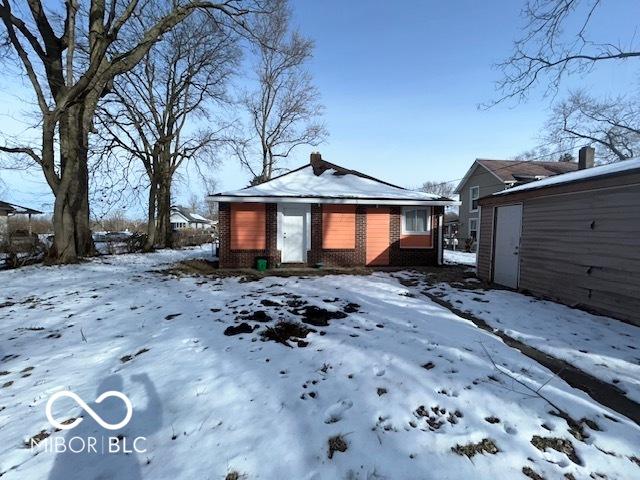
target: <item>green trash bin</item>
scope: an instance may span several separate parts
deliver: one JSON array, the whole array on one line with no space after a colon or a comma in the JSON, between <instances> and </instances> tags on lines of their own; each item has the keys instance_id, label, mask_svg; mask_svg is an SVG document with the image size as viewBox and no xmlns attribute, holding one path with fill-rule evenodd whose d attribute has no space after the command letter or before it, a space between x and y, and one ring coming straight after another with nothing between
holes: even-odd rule
<instances>
[{"instance_id":1,"label":"green trash bin","mask_svg":"<svg viewBox=\"0 0 640 480\"><path fill-rule=\"evenodd\" d=\"M263 272L267 269L267 259L265 258L257 258L256 261L256 267L258 271Z\"/></svg>"}]
</instances>

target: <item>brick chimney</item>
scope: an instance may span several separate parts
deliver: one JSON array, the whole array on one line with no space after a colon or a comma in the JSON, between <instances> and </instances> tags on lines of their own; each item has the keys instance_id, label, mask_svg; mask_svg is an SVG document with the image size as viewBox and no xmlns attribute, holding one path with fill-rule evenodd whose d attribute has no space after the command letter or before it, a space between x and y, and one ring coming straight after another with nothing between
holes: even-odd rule
<instances>
[{"instance_id":1,"label":"brick chimney","mask_svg":"<svg viewBox=\"0 0 640 480\"><path fill-rule=\"evenodd\" d=\"M592 168L594 165L595 149L591 147L583 147L579 149L578 160L578 169L583 170L588 168Z\"/></svg>"},{"instance_id":2,"label":"brick chimney","mask_svg":"<svg viewBox=\"0 0 640 480\"><path fill-rule=\"evenodd\" d=\"M310 155L310 163L312 166L316 166L322 162L322 158L320 152L312 152Z\"/></svg>"},{"instance_id":3,"label":"brick chimney","mask_svg":"<svg viewBox=\"0 0 640 480\"><path fill-rule=\"evenodd\" d=\"M315 176L321 175L329 168L322 158L320 152L312 152L310 155L310 164L312 167Z\"/></svg>"}]
</instances>

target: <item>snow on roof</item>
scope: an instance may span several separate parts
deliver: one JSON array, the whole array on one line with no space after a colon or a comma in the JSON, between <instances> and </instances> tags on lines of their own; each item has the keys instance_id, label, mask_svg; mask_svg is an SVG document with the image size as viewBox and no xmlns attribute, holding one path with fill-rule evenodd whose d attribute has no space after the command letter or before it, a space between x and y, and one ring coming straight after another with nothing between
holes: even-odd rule
<instances>
[{"instance_id":1,"label":"snow on roof","mask_svg":"<svg viewBox=\"0 0 640 480\"><path fill-rule=\"evenodd\" d=\"M186 219L191 222L196 223L211 223L211 220L204 217L195 213L190 212L186 208L179 205L174 205L171 207L172 213L177 213L181 215Z\"/></svg>"},{"instance_id":2,"label":"snow on roof","mask_svg":"<svg viewBox=\"0 0 640 480\"><path fill-rule=\"evenodd\" d=\"M433 194L405 189L382 181L353 170L348 170L320 159L320 163L306 165L259 185L238 190L215 194L210 197L214 200L218 197L256 197L261 199L267 197L271 199L296 197L301 198L384 200L405 200L425 202L430 201L440 201L457 203L447 198Z\"/></svg>"},{"instance_id":3,"label":"snow on roof","mask_svg":"<svg viewBox=\"0 0 640 480\"><path fill-rule=\"evenodd\" d=\"M529 183L494 193L493 195L501 195L541 188L554 185L570 183L623 172L636 169L640 169L640 158L638 158L590 168L562 174Z\"/></svg>"},{"instance_id":4,"label":"snow on roof","mask_svg":"<svg viewBox=\"0 0 640 480\"><path fill-rule=\"evenodd\" d=\"M195 219L204 222L210 223L213 221L211 220L206 218L196 213L191 213L190 216Z\"/></svg>"},{"instance_id":5,"label":"snow on roof","mask_svg":"<svg viewBox=\"0 0 640 480\"><path fill-rule=\"evenodd\" d=\"M41 212L37 210L15 204L10 203L8 202L0 201L0 210L5 211L11 214L41 214Z\"/></svg>"}]
</instances>

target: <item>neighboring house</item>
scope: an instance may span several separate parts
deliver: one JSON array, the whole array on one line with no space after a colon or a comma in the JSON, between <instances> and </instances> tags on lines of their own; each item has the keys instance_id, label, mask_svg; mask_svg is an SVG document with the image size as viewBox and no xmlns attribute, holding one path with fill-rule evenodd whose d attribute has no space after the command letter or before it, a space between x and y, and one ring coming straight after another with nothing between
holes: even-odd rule
<instances>
[{"instance_id":1,"label":"neighboring house","mask_svg":"<svg viewBox=\"0 0 640 480\"><path fill-rule=\"evenodd\" d=\"M443 235L444 239L444 243L446 248L455 249L459 246L459 217L458 213L452 212L445 212L444 217Z\"/></svg>"},{"instance_id":2,"label":"neighboring house","mask_svg":"<svg viewBox=\"0 0 640 480\"><path fill-rule=\"evenodd\" d=\"M208 229L213 228L216 222L194 213L189 212L186 208L179 206L172 206L170 220L172 230L193 229Z\"/></svg>"},{"instance_id":3,"label":"neighboring house","mask_svg":"<svg viewBox=\"0 0 640 480\"><path fill-rule=\"evenodd\" d=\"M477 271L479 277L502 285L527 291L540 296L549 297L567 304L586 308L640 325L640 158L563 174L493 194L480 200L481 231L478 250ZM593 149L580 150L580 164L586 166L592 163Z\"/></svg>"},{"instance_id":4,"label":"neighboring house","mask_svg":"<svg viewBox=\"0 0 640 480\"><path fill-rule=\"evenodd\" d=\"M4 202L0 201L0 245L6 241L8 233L8 216L12 209L9 205Z\"/></svg>"},{"instance_id":5,"label":"neighboring house","mask_svg":"<svg viewBox=\"0 0 640 480\"><path fill-rule=\"evenodd\" d=\"M519 161L476 159L454 192L460 196L461 204L459 210L459 238L461 243L470 238L477 242L479 229L478 216L478 199L502 190L525 183L577 170L579 166L574 162L553 162Z\"/></svg>"},{"instance_id":6,"label":"neighboring house","mask_svg":"<svg viewBox=\"0 0 640 480\"><path fill-rule=\"evenodd\" d=\"M283 264L304 264L312 266L419 265L436 265L442 262L442 229L444 206L458 204L453 200L437 195L405 189L352 170L324 161L319 153L312 153L310 163L262 184L235 191L211 195L208 199L219 203L220 268L253 267L257 258L266 258L271 267Z\"/></svg>"},{"instance_id":7,"label":"neighboring house","mask_svg":"<svg viewBox=\"0 0 640 480\"><path fill-rule=\"evenodd\" d=\"M15 215L28 215L29 223L29 231L31 228L31 215L43 214L40 211L2 201L0 201L0 243L5 242L8 238L8 217Z\"/></svg>"}]
</instances>

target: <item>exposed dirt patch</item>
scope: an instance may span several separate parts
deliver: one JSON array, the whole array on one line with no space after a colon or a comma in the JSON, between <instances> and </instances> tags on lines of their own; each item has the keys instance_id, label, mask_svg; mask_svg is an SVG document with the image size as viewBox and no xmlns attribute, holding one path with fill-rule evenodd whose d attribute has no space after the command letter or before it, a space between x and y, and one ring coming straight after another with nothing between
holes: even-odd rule
<instances>
[{"instance_id":1,"label":"exposed dirt patch","mask_svg":"<svg viewBox=\"0 0 640 480\"><path fill-rule=\"evenodd\" d=\"M257 310L257 311L250 313L242 315L241 319L246 320L248 320L260 322L264 323L268 322L272 320L272 317L262 310Z\"/></svg>"},{"instance_id":2,"label":"exposed dirt patch","mask_svg":"<svg viewBox=\"0 0 640 480\"><path fill-rule=\"evenodd\" d=\"M361 306L355 303L349 303L343 308L343 312L348 314L352 313L356 313L360 311Z\"/></svg>"},{"instance_id":3,"label":"exposed dirt patch","mask_svg":"<svg viewBox=\"0 0 640 480\"><path fill-rule=\"evenodd\" d=\"M348 445L345 439L340 435L328 438L328 459L332 459L335 452L344 452L348 449Z\"/></svg>"},{"instance_id":4,"label":"exposed dirt patch","mask_svg":"<svg viewBox=\"0 0 640 480\"><path fill-rule=\"evenodd\" d=\"M374 272L374 269L361 267L347 268L322 268L322 269L306 267L294 268L275 268L269 269L264 272L259 272L253 269L219 269L217 262L214 262L203 259L193 259L180 262L167 269L158 272L170 275L204 276L212 278L227 278L234 277L239 278L240 283L258 281L266 277L282 277L303 276L310 277L330 275L368 275ZM396 271L402 270L402 268L381 269L381 270Z\"/></svg>"},{"instance_id":5,"label":"exposed dirt patch","mask_svg":"<svg viewBox=\"0 0 640 480\"><path fill-rule=\"evenodd\" d=\"M279 303L269 299L265 299L260 302L263 306L270 307L279 307L283 305Z\"/></svg>"},{"instance_id":6,"label":"exposed dirt patch","mask_svg":"<svg viewBox=\"0 0 640 480\"><path fill-rule=\"evenodd\" d=\"M435 366L436 365L432 362L430 361L423 365L422 364L422 368L427 369L425 370L430 370L434 368Z\"/></svg>"},{"instance_id":7,"label":"exposed dirt patch","mask_svg":"<svg viewBox=\"0 0 640 480\"><path fill-rule=\"evenodd\" d=\"M272 327L268 327L260 334L264 339L281 343L289 347L293 346L288 342L295 342L300 347L306 347L309 343L303 340L309 334L317 331L298 323L283 321L277 323Z\"/></svg>"},{"instance_id":8,"label":"exposed dirt patch","mask_svg":"<svg viewBox=\"0 0 640 480\"><path fill-rule=\"evenodd\" d=\"M246 478L246 475L238 473L237 471L231 471L225 476L225 480L241 480Z\"/></svg>"},{"instance_id":9,"label":"exposed dirt patch","mask_svg":"<svg viewBox=\"0 0 640 480\"><path fill-rule=\"evenodd\" d=\"M143 348L140 350L132 355L126 355L120 358L121 363L126 363L132 360L133 358L138 356L149 351L149 349L147 348Z\"/></svg>"},{"instance_id":10,"label":"exposed dirt patch","mask_svg":"<svg viewBox=\"0 0 640 480\"><path fill-rule=\"evenodd\" d=\"M548 448L550 448L565 454L571 461L579 465L583 465L576 453L572 443L569 440L555 437L542 437L534 434L530 442L537 448L542 451L544 451Z\"/></svg>"},{"instance_id":11,"label":"exposed dirt patch","mask_svg":"<svg viewBox=\"0 0 640 480\"><path fill-rule=\"evenodd\" d=\"M522 473L533 480L546 480L541 475L534 471L531 467L525 466L522 469Z\"/></svg>"},{"instance_id":12,"label":"exposed dirt patch","mask_svg":"<svg viewBox=\"0 0 640 480\"><path fill-rule=\"evenodd\" d=\"M223 333L226 336L232 336L240 334L251 333L255 329L247 323L243 322L238 325L234 326L230 326L225 329Z\"/></svg>"},{"instance_id":13,"label":"exposed dirt patch","mask_svg":"<svg viewBox=\"0 0 640 480\"><path fill-rule=\"evenodd\" d=\"M299 309L290 310L291 313L302 317L302 322L314 326L328 326L330 320L346 318L348 315L341 311L331 311L315 306L307 306Z\"/></svg>"},{"instance_id":14,"label":"exposed dirt patch","mask_svg":"<svg viewBox=\"0 0 640 480\"><path fill-rule=\"evenodd\" d=\"M29 448L33 447L37 445L47 438L54 432L59 432L60 430L59 428L55 428L52 433L46 430L42 430L25 441L24 444L25 448ZM61 422L60 423L64 425L68 425L76 420L75 416Z\"/></svg>"},{"instance_id":15,"label":"exposed dirt patch","mask_svg":"<svg viewBox=\"0 0 640 480\"><path fill-rule=\"evenodd\" d=\"M488 416L490 417L486 417L485 420L486 421L491 424L495 424L500 423L500 419L494 416Z\"/></svg>"},{"instance_id":16,"label":"exposed dirt patch","mask_svg":"<svg viewBox=\"0 0 640 480\"><path fill-rule=\"evenodd\" d=\"M475 443L470 443L466 445L457 445L451 448L452 451L459 455L463 455L471 458L477 454L482 454L486 453L494 455L500 451L493 441L493 440L485 438L481 442Z\"/></svg>"},{"instance_id":17,"label":"exposed dirt patch","mask_svg":"<svg viewBox=\"0 0 640 480\"><path fill-rule=\"evenodd\" d=\"M377 389L377 393L379 397L380 396L384 395L388 393L387 389L382 387L378 387Z\"/></svg>"},{"instance_id":18,"label":"exposed dirt patch","mask_svg":"<svg viewBox=\"0 0 640 480\"><path fill-rule=\"evenodd\" d=\"M40 432L34 435L24 442L24 446L27 448L30 448L37 445L51 435L51 433L46 430L41 430Z\"/></svg>"}]
</instances>

